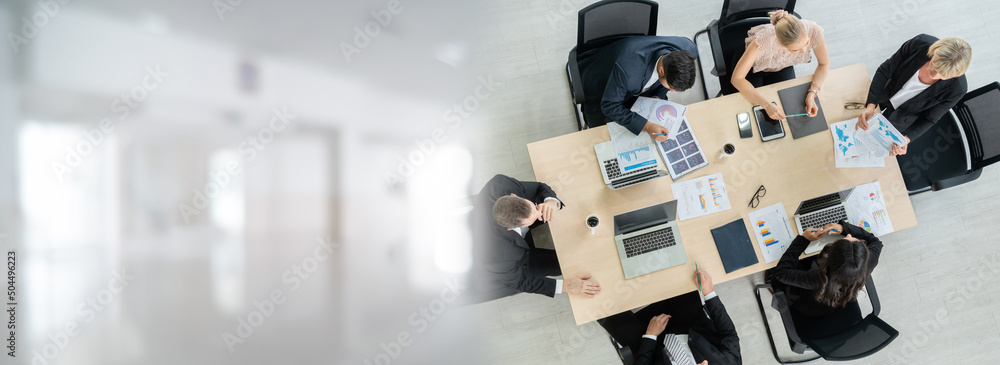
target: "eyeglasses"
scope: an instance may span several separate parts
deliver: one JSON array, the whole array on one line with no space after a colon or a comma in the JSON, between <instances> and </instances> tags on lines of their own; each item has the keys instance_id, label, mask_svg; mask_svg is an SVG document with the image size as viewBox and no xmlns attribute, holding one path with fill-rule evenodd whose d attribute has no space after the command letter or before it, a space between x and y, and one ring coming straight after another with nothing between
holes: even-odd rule
<instances>
[{"instance_id":1,"label":"eyeglasses","mask_svg":"<svg viewBox=\"0 0 1000 365\"><path fill-rule=\"evenodd\" d=\"M858 110L865 109L866 107L865 103L859 102L848 102L844 104L844 109L849 110Z\"/></svg>"},{"instance_id":2,"label":"eyeglasses","mask_svg":"<svg viewBox=\"0 0 1000 365\"><path fill-rule=\"evenodd\" d=\"M764 186L765 185L761 185L757 191L751 199L749 204L747 205L751 208L755 208L759 205L760 201L760 198L764 196L766 194L766 190Z\"/></svg>"}]
</instances>

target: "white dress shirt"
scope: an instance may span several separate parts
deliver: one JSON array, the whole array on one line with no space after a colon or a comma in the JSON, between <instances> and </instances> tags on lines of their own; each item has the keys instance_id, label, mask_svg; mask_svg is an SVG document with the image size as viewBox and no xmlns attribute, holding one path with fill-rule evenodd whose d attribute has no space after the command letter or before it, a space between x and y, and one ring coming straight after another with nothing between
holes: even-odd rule
<instances>
[{"instance_id":1,"label":"white dress shirt","mask_svg":"<svg viewBox=\"0 0 1000 365\"><path fill-rule=\"evenodd\" d=\"M927 89L930 85L922 83L919 79L919 69L901 88L899 91L890 98L890 102L893 106L894 109L897 109L903 104Z\"/></svg>"}]
</instances>

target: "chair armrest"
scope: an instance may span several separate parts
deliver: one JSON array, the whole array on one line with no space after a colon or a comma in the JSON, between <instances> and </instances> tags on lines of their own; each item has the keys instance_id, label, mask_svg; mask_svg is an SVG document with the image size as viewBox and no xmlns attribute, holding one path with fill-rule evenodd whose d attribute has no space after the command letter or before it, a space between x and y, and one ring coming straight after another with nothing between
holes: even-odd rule
<instances>
[{"instance_id":1,"label":"chair armrest","mask_svg":"<svg viewBox=\"0 0 1000 365\"><path fill-rule=\"evenodd\" d=\"M868 295L868 296L873 308L873 315L878 316L881 308L880 301L878 297L876 288L873 281L870 275L867 280L865 285Z\"/></svg>"},{"instance_id":2,"label":"chair armrest","mask_svg":"<svg viewBox=\"0 0 1000 365\"><path fill-rule=\"evenodd\" d=\"M569 80L571 87L571 92L574 103L578 104L582 104L585 100L582 82L580 74L576 46L570 51L568 59L567 69Z\"/></svg>"},{"instance_id":3,"label":"chair armrest","mask_svg":"<svg viewBox=\"0 0 1000 365\"><path fill-rule=\"evenodd\" d=\"M931 188L934 191L942 190L943 189L952 187L976 180L980 177L982 173L982 169L978 169L980 170L970 171L963 175L939 181L932 183Z\"/></svg>"},{"instance_id":4,"label":"chair armrest","mask_svg":"<svg viewBox=\"0 0 1000 365\"><path fill-rule=\"evenodd\" d=\"M727 75L727 72L725 68L725 61L723 58L723 53L721 41L719 34L719 20L713 20L707 27L713 58L714 66L710 74L720 77L721 78Z\"/></svg>"}]
</instances>

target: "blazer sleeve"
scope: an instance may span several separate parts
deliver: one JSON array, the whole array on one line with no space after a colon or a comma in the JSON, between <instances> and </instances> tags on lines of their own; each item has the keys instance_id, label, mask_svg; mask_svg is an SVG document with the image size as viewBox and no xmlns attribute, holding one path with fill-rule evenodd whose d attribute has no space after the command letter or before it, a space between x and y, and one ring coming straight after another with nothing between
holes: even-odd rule
<instances>
[{"instance_id":1,"label":"blazer sleeve","mask_svg":"<svg viewBox=\"0 0 1000 365\"><path fill-rule=\"evenodd\" d=\"M967 90L967 84L964 75L954 82L954 87L950 88L940 101L935 105L921 112L914 123L901 132L908 137L911 141L918 138L927 131L964 97Z\"/></svg>"},{"instance_id":2,"label":"blazer sleeve","mask_svg":"<svg viewBox=\"0 0 1000 365\"><path fill-rule=\"evenodd\" d=\"M647 120L638 114L626 108L623 103L631 94L628 87L628 75L617 61L610 71L610 75L601 100L601 110L608 118L630 130L634 134L639 134L645 125Z\"/></svg>"},{"instance_id":3,"label":"blazer sleeve","mask_svg":"<svg viewBox=\"0 0 1000 365\"><path fill-rule=\"evenodd\" d=\"M738 335L734 324L727 312L720 298L717 296L705 302L712 320L713 325L717 334L720 339L720 348L718 349L723 357L727 360L725 363L739 364L742 362Z\"/></svg>"},{"instance_id":4,"label":"blazer sleeve","mask_svg":"<svg viewBox=\"0 0 1000 365\"><path fill-rule=\"evenodd\" d=\"M639 353L633 354L634 361L634 365L648 365L654 363L656 352L656 340L646 338L642 338L638 352ZM671 363L669 358L664 357L665 364L670 365Z\"/></svg>"},{"instance_id":5,"label":"blazer sleeve","mask_svg":"<svg viewBox=\"0 0 1000 365\"><path fill-rule=\"evenodd\" d=\"M873 78L870 86L866 104L878 104L885 90L890 79L901 76L895 74L900 66L901 67L904 61L918 46L920 35L907 41L888 59L879 66Z\"/></svg>"},{"instance_id":6,"label":"blazer sleeve","mask_svg":"<svg viewBox=\"0 0 1000 365\"><path fill-rule=\"evenodd\" d=\"M876 236L859 227L845 221L841 221L840 224L844 227L845 235L849 234L856 238L866 241L869 252L869 261L868 265L869 273L876 267L879 261L879 257L883 247L882 241Z\"/></svg>"},{"instance_id":7,"label":"blazer sleeve","mask_svg":"<svg viewBox=\"0 0 1000 365\"><path fill-rule=\"evenodd\" d=\"M521 292L540 294L551 297L555 296L556 279L530 274L523 265L527 263L526 259L512 262L511 266L507 267L505 272L499 273L499 278L506 286L511 287Z\"/></svg>"},{"instance_id":8,"label":"blazer sleeve","mask_svg":"<svg viewBox=\"0 0 1000 365\"><path fill-rule=\"evenodd\" d=\"M525 198L529 199L535 202L541 202L548 198L558 198L553 189L547 184L539 182L521 182L525 192ZM562 203L560 199L560 208L562 207Z\"/></svg>"},{"instance_id":9,"label":"blazer sleeve","mask_svg":"<svg viewBox=\"0 0 1000 365\"><path fill-rule=\"evenodd\" d=\"M814 290L819 287L819 280L815 275L811 275L807 270L803 270L797 269L799 261L799 256L803 253L811 242L801 235L796 237L780 259L772 274L773 279L780 281L782 283L806 289Z\"/></svg>"}]
</instances>

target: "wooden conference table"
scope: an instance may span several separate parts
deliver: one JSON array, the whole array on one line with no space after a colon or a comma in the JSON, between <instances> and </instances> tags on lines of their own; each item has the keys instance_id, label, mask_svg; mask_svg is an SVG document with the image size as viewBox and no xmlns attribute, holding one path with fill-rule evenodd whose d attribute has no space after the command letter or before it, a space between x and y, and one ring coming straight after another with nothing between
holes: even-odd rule
<instances>
[{"instance_id":1,"label":"wooden conference table","mask_svg":"<svg viewBox=\"0 0 1000 365\"><path fill-rule=\"evenodd\" d=\"M693 277L695 262L712 276L715 283L721 283L765 270L776 265L777 261L766 264L749 226L748 213L754 210L746 206L760 185L765 185L766 192L757 209L782 202L791 221L800 201L879 180L894 231L916 226L916 218L895 158L886 158L885 168L835 168L831 131L824 131L794 140L785 121L786 137L763 143L755 126L753 138L740 139L735 115L742 112L752 113L752 105L737 93L689 105L686 117L710 164L678 180L682 181L722 172L732 209L678 222L687 256L688 263L628 280L625 279L613 237L613 219L614 215L674 199L670 187L673 182L668 176L618 190L612 190L604 184L593 146L611 139L607 128L594 128L529 144L528 149L536 180L550 185L566 205L549 224L564 277L588 272L602 285L602 293L593 298L575 295L569 297L576 324L582 324L698 289ZM865 101L870 81L865 64L859 63L831 70L819 99L829 124L857 117L860 111L843 109L843 103L850 101ZM745 220L759 263L727 274L722 263L710 230L741 218ZM776 91L792 86L810 82L811 75L757 89L766 98L779 102ZM722 160L716 158L726 142L737 147L734 155ZM584 220L591 214L599 215L600 223L592 236Z\"/></svg>"}]
</instances>

